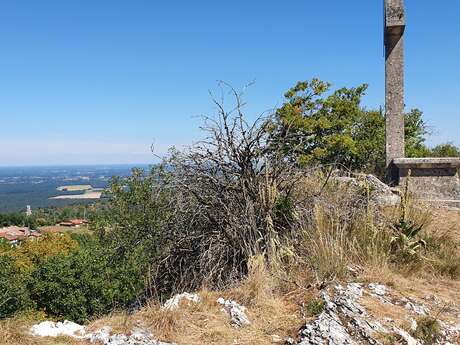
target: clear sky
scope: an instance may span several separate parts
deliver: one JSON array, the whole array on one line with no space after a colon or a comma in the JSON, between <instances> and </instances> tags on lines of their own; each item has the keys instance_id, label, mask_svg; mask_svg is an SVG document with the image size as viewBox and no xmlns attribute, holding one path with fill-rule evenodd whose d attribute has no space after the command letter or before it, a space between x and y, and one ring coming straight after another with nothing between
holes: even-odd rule
<instances>
[{"instance_id":1,"label":"clear sky","mask_svg":"<svg viewBox=\"0 0 460 345\"><path fill-rule=\"evenodd\" d=\"M301 0L281 1L267 0L199 1L111 0L0 0L0 165L127 163L150 163L155 161L149 151L153 140L158 154L164 153L168 146L188 144L200 137L198 115L213 113L208 91L216 88L216 80L225 80L238 88L255 79L255 84L247 91L248 113L254 115L281 104L283 92L297 81L318 77L340 87L366 83L370 85L364 104L370 107L382 107L384 100L384 80L382 0ZM429 144L450 141L460 146L460 21L460 0L406 0L408 26L406 32L406 106L421 108L434 132Z\"/></svg>"}]
</instances>

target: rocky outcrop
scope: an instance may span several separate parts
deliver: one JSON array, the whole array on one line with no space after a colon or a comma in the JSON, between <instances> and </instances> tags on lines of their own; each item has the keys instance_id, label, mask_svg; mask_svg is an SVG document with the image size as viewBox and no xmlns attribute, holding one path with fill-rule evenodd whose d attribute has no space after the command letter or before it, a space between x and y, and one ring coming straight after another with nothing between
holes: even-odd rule
<instances>
[{"instance_id":1,"label":"rocky outcrop","mask_svg":"<svg viewBox=\"0 0 460 345\"><path fill-rule=\"evenodd\" d=\"M382 339L397 339L397 344L422 345L420 341L410 334L410 331L416 331L417 323L412 317L429 314L429 308L413 299L397 298L389 294L390 289L383 284L371 284L367 286L357 283L351 283L345 286L338 285L328 291L322 291L322 297L324 301L324 309L318 317L305 325L299 333L298 345L318 345L327 344L331 345L378 344L386 344ZM370 296L380 303L391 305L407 312L406 319L412 323L411 330L404 329L396 324L394 320L388 318L380 319L366 310L360 302L364 294ZM439 321L441 331L437 344L455 344L460 334L460 325L454 325Z\"/></svg>"},{"instance_id":2,"label":"rocky outcrop","mask_svg":"<svg viewBox=\"0 0 460 345\"><path fill-rule=\"evenodd\" d=\"M320 345L326 343L331 345L350 344L357 344L364 342L371 344L376 344L371 335L377 332L386 332L387 330L377 321L368 318L365 309L358 303L358 299L362 296L363 292L362 285L355 283L351 283L345 288L339 285L335 287L335 295L332 299L327 292L323 291L322 295L325 304L325 308L318 318L311 323L306 325L300 333L300 338L299 345Z\"/></svg>"},{"instance_id":3,"label":"rocky outcrop","mask_svg":"<svg viewBox=\"0 0 460 345\"><path fill-rule=\"evenodd\" d=\"M354 177L342 176L334 177L336 178L332 179L341 185L345 185L352 188L365 190L369 190L370 196L371 201L376 204L382 206L395 206L399 204L401 200L398 190L390 187L381 181L375 176L370 174L366 175L362 174L359 174Z\"/></svg>"}]
</instances>

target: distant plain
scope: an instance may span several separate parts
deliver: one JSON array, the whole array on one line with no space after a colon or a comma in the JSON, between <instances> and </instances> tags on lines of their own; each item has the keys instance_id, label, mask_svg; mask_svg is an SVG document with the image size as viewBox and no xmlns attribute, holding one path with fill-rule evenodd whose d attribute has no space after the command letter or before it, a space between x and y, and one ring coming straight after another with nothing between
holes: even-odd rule
<instances>
[{"instance_id":1,"label":"distant plain","mask_svg":"<svg viewBox=\"0 0 460 345\"><path fill-rule=\"evenodd\" d=\"M87 166L64 166L34 167L0 167L0 213L24 211L29 204L32 209L53 206L63 206L67 204L84 203L92 202L100 197L101 191L96 189L106 188L112 176L119 176L123 177L129 175L133 167L147 168L149 166L138 164L140 165L109 165ZM84 197L78 195L85 193L81 186L90 186L96 190L87 189L88 194ZM76 186L65 189L59 188L64 186ZM57 199L54 197L61 197Z\"/></svg>"}]
</instances>

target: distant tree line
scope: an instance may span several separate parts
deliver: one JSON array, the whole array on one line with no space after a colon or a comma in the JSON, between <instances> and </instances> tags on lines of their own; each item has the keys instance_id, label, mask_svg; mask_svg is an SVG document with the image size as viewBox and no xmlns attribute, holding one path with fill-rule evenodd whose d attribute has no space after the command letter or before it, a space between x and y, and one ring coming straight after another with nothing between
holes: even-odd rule
<instances>
[{"instance_id":1,"label":"distant tree line","mask_svg":"<svg viewBox=\"0 0 460 345\"><path fill-rule=\"evenodd\" d=\"M24 212L0 213L0 227L13 226L21 226L28 227L35 230L41 226L48 226L57 224L70 219L81 219L85 218L89 220L93 219L104 207L104 202L100 202L88 205L70 205L62 207L50 207L34 209L32 215L28 215Z\"/></svg>"}]
</instances>

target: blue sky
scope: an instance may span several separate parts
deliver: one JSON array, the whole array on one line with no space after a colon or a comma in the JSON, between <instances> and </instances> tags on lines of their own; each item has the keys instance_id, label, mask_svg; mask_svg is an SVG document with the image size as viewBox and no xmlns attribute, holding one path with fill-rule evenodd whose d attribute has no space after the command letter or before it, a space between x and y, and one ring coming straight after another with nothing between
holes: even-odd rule
<instances>
[{"instance_id":1,"label":"blue sky","mask_svg":"<svg viewBox=\"0 0 460 345\"><path fill-rule=\"evenodd\" d=\"M151 163L150 145L154 140L157 153L163 154L170 145L186 145L199 138L199 115L214 113L208 91L216 88L216 80L224 80L239 88L251 81L256 81L246 92L247 110L250 117L281 104L283 92L297 81L317 77L331 82L337 87L369 83L369 89L363 103L369 107L380 107L384 101L384 70L382 32L382 0L344 0L239 1L69 0L2 0L0 4L0 165L127 163ZM406 106L421 108L434 132L429 144L450 141L460 146L459 116L460 112L460 26L458 19L460 4L459 0L444 0L440 3L426 0L406 0L408 23L406 34Z\"/></svg>"}]
</instances>

